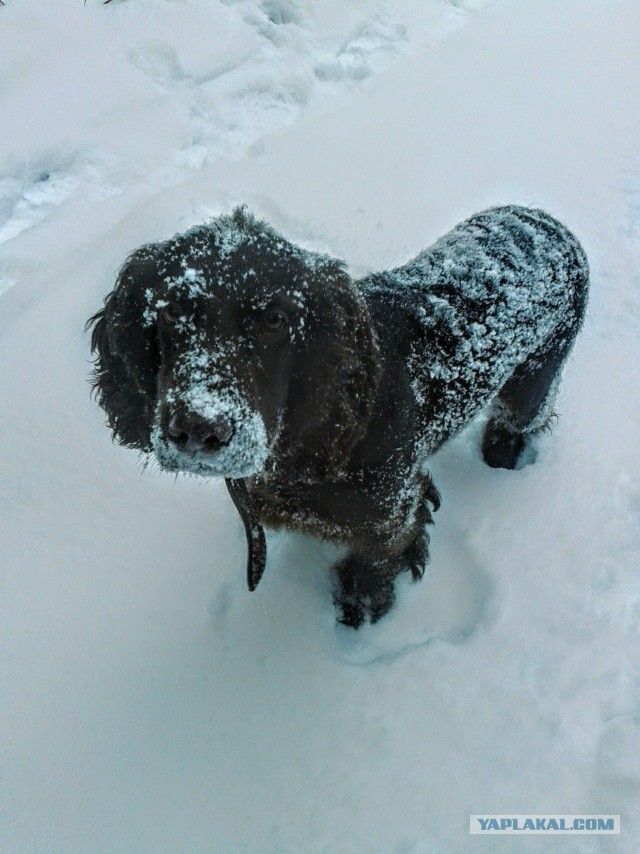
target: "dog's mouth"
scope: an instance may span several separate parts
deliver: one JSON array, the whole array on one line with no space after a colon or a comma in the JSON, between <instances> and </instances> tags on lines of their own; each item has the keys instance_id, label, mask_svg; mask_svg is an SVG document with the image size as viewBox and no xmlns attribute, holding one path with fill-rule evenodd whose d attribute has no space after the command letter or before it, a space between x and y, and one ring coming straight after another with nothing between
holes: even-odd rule
<instances>
[{"instance_id":1,"label":"dog's mouth","mask_svg":"<svg viewBox=\"0 0 640 854\"><path fill-rule=\"evenodd\" d=\"M185 393L179 397L174 393L167 394L163 404L159 405L151 438L152 450L161 467L167 471L189 473L208 477L246 478L261 471L270 452L270 445L264 422L260 414L249 406L238 394L232 391L199 393Z\"/></svg>"}]
</instances>

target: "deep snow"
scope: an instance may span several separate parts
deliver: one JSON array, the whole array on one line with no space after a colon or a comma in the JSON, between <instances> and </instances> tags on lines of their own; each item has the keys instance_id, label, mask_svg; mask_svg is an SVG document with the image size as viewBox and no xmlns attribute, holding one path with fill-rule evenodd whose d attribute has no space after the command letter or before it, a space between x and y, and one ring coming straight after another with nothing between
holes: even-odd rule
<instances>
[{"instance_id":1,"label":"deep snow","mask_svg":"<svg viewBox=\"0 0 640 854\"><path fill-rule=\"evenodd\" d=\"M289 2L129 0L110 4L8 0L0 10L0 376L2 743L1 851L6 852L415 852L636 852L640 846L640 666L638 641L640 529L640 343L640 6L633 0L536 0L488 3L435 0ZM592 292L587 321L563 376L555 432L540 439L537 463L516 473L491 470L480 462L476 424L434 456L430 467L444 498L432 534L432 567L421 585L401 581L396 609L383 621L356 634L335 626L327 570L337 550L298 535L270 535L268 571L254 595L245 591L243 530L222 483L172 478L141 467L135 454L113 446L90 392L86 318L98 308L126 254L144 241L161 239L245 201L294 242L345 258L355 275L402 264L467 215L493 204L520 203L545 207L577 233L592 263ZM469 813L621 813L621 837L469 837Z\"/></svg>"}]
</instances>

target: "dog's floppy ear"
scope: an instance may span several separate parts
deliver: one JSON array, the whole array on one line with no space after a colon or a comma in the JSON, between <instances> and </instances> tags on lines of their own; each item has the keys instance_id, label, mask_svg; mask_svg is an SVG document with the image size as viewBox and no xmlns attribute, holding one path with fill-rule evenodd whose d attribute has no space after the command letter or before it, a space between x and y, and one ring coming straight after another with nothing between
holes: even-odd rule
<instances>
[{"instance_id":1,"label":"dog's floppy ear","mask_svg":"<svg viewBox=\"0 0 640 854\"><path fill-rule=\"evenodd\" d=\"M155 267L150 256L136 253L128 259L120 272L114 289L105 299L103 308L88 320L87 329L92 328L91 344L92 352L96 354L93 386L99 404L107 415L107 422L116 440L123 445L144 451L149 451L151 428L157 391L157 374L159 363L157 336L154 324L145 322L144 314L147 303L145 292L149 286L150 266Z\"/></svg>"},{"instance_id":2,"label":"dog's floppy ear","mask_svg":"<svg viewBox=\"0 0 640 854\"><path fill-rule=\"evenodd\" d=\"M303 366L297 371L292 385L290 402L291 438L295 444L306 449L308 465L319 475L337 475L342 471L356 443L365 434L370 417L379 375L379 354L368 309L362 294L344 270L340 262L330 261L324 269L316 270L315 283L314 315L306 345Z\"/></svg>"}]
</instances>

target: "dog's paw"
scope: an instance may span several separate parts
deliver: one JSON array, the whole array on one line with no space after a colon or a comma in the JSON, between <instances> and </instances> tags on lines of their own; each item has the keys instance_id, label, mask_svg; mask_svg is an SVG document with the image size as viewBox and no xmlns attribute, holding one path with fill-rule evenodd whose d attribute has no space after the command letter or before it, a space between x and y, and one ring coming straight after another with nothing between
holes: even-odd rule
<instances>
[{"instance_id":1,"label":"dog's paw","mask_svg":"<svg viewBox=\"0 0 640 854\"><path fill-rule=\"evenodd\" d=\"M395 587L393 581L371 593L364 595L337 596L334 600L338 613L338 622L345 626L355 629L360 628L365 622L376 623L390 611L395 599Z\"/></svg>"},{"instance_id":2,"label":"dog's paw","mask_svg":"<svg viewBox=\"0 0 640 854\"><path fill-rule=\"evenodd\" d=\"M389 612L395 599L394 577L381 570L381 564L354 556L349 556L336 565L337 586L334 596L334 603L338 612L338 620L341 624L356 629L366 622L375 623Z\"/></svg>"},{"instance_id":3,"label":"dog's paw","mask_svg":"<svg viewBox=\"0 0 640 854\"><path fill-rule=\"evenodd\" d=\"M516 469L533 460L526 459L525 450L528 444L528 437L520 433L512 433L504 429L494 428L486 431L482 445L482 452L485 463L493 468L502 468L512 470Z\"/></svg>"},{"instance_id":4,"label":"dog's paw","mask_svg":"<svg viewBox=\"0 0 640 854\"><path fill-rule=\"evenodd\" d=\"M366 612L362 602L354 597L349 597L339 598L337 595L334 599L334 603L338 613L338 622L343 625L350 628L358 629L365 621Z\"/></svg>"}]
</instances>

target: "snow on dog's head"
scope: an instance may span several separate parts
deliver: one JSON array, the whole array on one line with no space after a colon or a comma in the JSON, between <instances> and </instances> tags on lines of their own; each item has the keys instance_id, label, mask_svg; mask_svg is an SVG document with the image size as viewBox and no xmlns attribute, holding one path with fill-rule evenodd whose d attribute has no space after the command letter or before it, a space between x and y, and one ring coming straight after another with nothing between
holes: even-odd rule
<instances>
[{"instance_id":1,"label":"snow on dog's head","mask_svg":"<svg viewBox=\"0 0 640 854\"><path fill-rule=\"evenodd\" d=\"M235 478L248 477L270 468L270 461L298 454L303 446L314 450L304 455L315 468L339 470L347 452L362 432L374 391L375 348L365 302L340 262L296 246L242 208L163 242L141 247L126 260L113 291L106 298L104 308L93 317L93 348L97 353L95 383L98 398L119 443L153 454L166 470Z\"/></svg>"}]
</instances>

